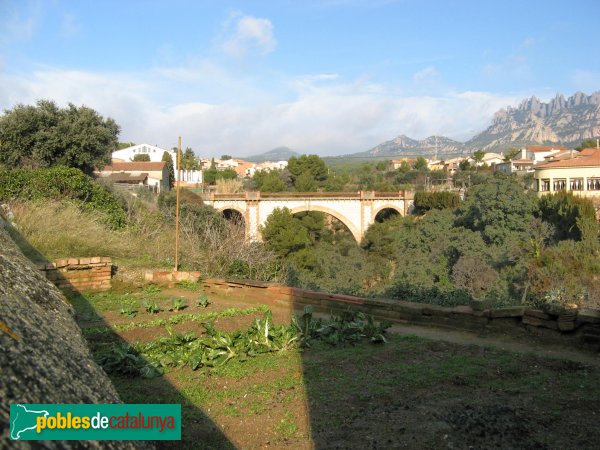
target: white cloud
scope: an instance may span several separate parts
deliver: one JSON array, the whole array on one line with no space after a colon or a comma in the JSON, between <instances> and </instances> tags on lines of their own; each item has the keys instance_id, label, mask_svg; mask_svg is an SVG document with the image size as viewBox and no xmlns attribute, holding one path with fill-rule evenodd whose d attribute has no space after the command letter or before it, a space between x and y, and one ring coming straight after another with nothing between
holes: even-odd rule
<instances>
[{"instance_id":1,"label":"white cloud","mask_svg":"<svg viewBox=\"0 0 600 450\"><path fill-rule=\"evenodd\" d=\"M66 38L71 38L76 36L80 33L82 29L81 25L77 19L73 14L64 14L62 19L61 28L61 35Z\"/></svg>"},{"instance_id":2,"label":"white cloud","mask_svg":"<svg viewBox=\"0 0 600 450\"><path fill-rule=\"evenodd\" d=\"M413 80L418 83L429 82L435 82L439 80L440 76L439 72L434 67L430 66L425 68L420 71L416 72L413 76Z\"/></svg>"},{"instance_id":3,"label":"white cloud","mask_svg":"<svg viewBox=\"0 0 600 450\"><path fill-rule=\"evenodd\" d=\"M6 43L16 41L23 41L30 40L33 36L41 16L42 9L40 2L30 2L26 4L25 15L18 11L16 2L8 1L0 4L0 17L4 17L0 21L0 42Z\"/></svg>"},{"instance_id":4,"label":"white cloud","mask_svg":"<svg viewBox=\"0 0 600 450\"><path fill-rule=\"evenodd\" d=\"M262 55L267 55L275 50L277 43L274 35L272 22L268 19L249 16L243 16L228 20L225 24L225 30L226 36L222 42L221 47L225 53L232 57L239 59L243 58L246 54L255 52Z\"/></svg>"},{"instance_id":5,"label":"white cloud","mask_svg":"<svg viewBox=\"0 0 600 450\"><path fill-rule=\"evenodd\" d=\"M90 106L106 117L113 117L122 127L121 140L155 144L168 148L176 145L177 136L181 136L185 146L190 146L201 156L216 156L226 153L242 156L263 152L284 144L298 151L324 154L344 154L364 151L401 133L419 139L435 134L445 135L458 140L466 140L489 125L493 112L509 104L515 105L522 96L504 97L482 92L455 92L440 96L394 96L388 87L361 80L345 83L333 77L323 77L329 81L325 84L318 75L312 83L305 79L303 86L287 85L296 89L286 101L262 96L260 87L254 86L256 92L253 101L238 101L237 92L219 102L205 100L205 96L196 93L202 90L215 89L230 90L230 86L213 84L211 78L197 77L197 69L184 67L170 71L157 69L140 78L138 74L109 73L101 74L79 71L66 71L47 68L26 76L15 76L0 72L0 109L10 109L17 103L32 104L40 98L52 99L64 107L68 102ZM181 98L181 79L185 79L185 98L167 105L161 98ZM214 66L213 77L235 78L223 69ZM243 81L236 89L240 92L250 85L250 81Z\"/></svg>"}]
</instances>

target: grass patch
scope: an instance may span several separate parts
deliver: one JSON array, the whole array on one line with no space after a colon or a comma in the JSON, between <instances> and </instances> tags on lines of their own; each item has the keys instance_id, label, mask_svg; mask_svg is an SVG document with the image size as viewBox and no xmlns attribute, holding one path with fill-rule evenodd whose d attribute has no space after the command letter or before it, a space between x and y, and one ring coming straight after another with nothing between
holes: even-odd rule
<instances>
[{"instance_id":1,"label":"grass patch","mask_svg":"<svg viewBox=\"0 0 600 450\"><path fill-rule=\"evenodd\" d=\"M290 411L286 411L284 416L275 427L276 431L279 435L284 438L288 438L292 437L298 433L298 427L295 421L294 414Z\"/></svg>"}]
</instances>

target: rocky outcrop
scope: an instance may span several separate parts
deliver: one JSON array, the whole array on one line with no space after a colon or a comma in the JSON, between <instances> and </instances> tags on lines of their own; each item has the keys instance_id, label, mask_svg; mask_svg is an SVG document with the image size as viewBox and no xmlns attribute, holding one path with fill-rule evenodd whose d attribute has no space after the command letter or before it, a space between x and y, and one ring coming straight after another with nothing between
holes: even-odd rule
<instances>
[{"instance_id":1,"label":"rocky outcrop","mask_svg":"<svg viewBox=\"0 0 600 450\"><path fill-rule=\"evenodd\" d=\"M0 349L0 448L136 448L138 443L113 441L87 442L78 443L54 441L39 442L33 441L9 441L9 404L22 403L121 403L119 396L107 376L94 361L85 341L73 317L73 309L61 293L21 252L4 229L0 217Z\"/></svg>"},{"instance_id":2,"label":"rocky outcrop","mask_svg":"<svg viewBox=\"0 0 600 450\"><path fill-rule=\"evenodd\" d=\"M573 147L579 144L583 140L600 135L600 92L596 92L589 96L581 92L577 92L566 100L560 93L547 103L541 102L535 96L523 101L517 108L508 107L497 112L490 127L466 143L465 146L470 149L482 148L488 150L503 148L510 146L515 147L532 144L558 144Z\"/></svg>"}]
</instances>

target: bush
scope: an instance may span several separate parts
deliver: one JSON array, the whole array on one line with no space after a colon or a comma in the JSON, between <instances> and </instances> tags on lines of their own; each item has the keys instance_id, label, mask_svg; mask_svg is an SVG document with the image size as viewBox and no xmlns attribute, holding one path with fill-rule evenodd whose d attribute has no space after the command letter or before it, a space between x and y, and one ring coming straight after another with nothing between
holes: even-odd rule
<instances>
[{"instance_id":1,"label":"bush","mask_svg":"<svg viewBox=\"0 0 600 450\"><path fill-rule=\"evenodd\" d=\"M553 194L549 194L542 197L539 204L540 214L543 220L553 225L556 230L555 239L560 240L571 239L577 241L582 240L584 233L585 224L588 223L595 227L595 234L598 234L598 225L596 217L594 205L590 199L574 196L572 192L566 192L562 191Z\"/></svg>"},{"instance_id":2,"label":"bush","mask_svg":"<svg viewBox=\"0 0 600 450\"><path fill-rule=\"evenodd\" d=\"M414 205L418 213L423 213L432 209L439 209L456 208L460 203L460 199L459 195L448 191L434 192L426 192L420 191L415 193L414 201Z\"/></svg>"},{"instance_id":3,"label":"bush","mask_svg":"<svg viewBox=\"0 0 600 450\"><path fill-rule=\"evenodd\" d=\"M123 203L111 192L104 186L98 183L78 169L62 167L31 170L24 169L6 170L0 170L0 201L31 200L44 200L48 199L61 200L68 199L76 201L78 206L85 210L101 213L104 217L105 222L113 228L122 228L126 223L126 216Z\"/></svg>"}]
</instances>

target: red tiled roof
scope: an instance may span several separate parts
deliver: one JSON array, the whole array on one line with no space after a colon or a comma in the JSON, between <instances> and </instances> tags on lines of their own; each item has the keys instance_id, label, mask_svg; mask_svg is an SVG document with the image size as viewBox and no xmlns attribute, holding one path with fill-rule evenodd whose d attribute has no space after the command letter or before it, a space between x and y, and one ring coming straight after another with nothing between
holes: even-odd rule
<instances>
[{"instance_id":1,"label":"red tiled roof","mask_svg":"<svg viewBox=\"0 0 600 450\"><path fill-rule=\"evenodd\" d=\"M584 167L594 167L596 166L600 168L600 149L585 149L571 159L561 159L556 161L552 161L536 166L536 169L557 168Z\"/></svg>"},{"instance_id":2,"label":"red tiled roof","mask_svg":"<svg viewBox=\"0 0 600 450\"><path fill-rule=\"evenodd\" d=\"M569 150L565 147L563 146L528 146L527 145L526 150L532 152L546 152L554 150Z\"/></svg>"},{"instance_id":3,"label":"red tiled roof","mask_svg":"<svg viewBox=\"0 0 600 450\"><path fill-rule=\"evenodd\" d=\"M547 161L554 161L572 158L581 154L578 151L574 150L568 150L566 151L561 151L557 153L546 156L545 159Z\"/></svg>"},{"instance_id":4,"label":"red tiled roof","mask_svg":"<svg viewBox=\"0 0 600 450\"><path fill-rule=\"evenodd\" d=\"M108 165L104 167L103 171L113 172L124 171L162 171L166 163L164 161L156 162L139 162L113 162L112 165Z\"/></svg>"}]
</instances>

